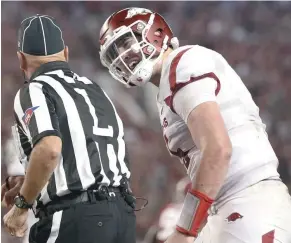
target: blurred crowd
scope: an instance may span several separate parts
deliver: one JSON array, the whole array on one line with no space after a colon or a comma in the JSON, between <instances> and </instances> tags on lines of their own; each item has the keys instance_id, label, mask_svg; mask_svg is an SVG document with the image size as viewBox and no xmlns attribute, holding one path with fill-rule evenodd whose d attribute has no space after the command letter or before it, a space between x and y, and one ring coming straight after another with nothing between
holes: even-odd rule
<instances>
[{"instance_id":1,"label":"blurred crowd","mask_svg":"<svg viewBox=\"0 0 291 243\"><path fill-rule=\"evenodd\" d=\"M136 88L129 90L113 80L99 62L99 45L98 40L100 27L111 13L124 7L144 7L161 13L171 26L181 45L192 44L198 44L215 50L221 53L235 69L242 78L252 94L255 101L260 108L260 113L266 125L270 140L280 160L279 172L286 183L291 185L291 59L291 2L151 2L147 1L131 2L34 2L3 2L1 15L2 41L1 91L2 113L1 124L2 146L2 181L5 176L5 145L10 136L10 127L13 121L13 100L16 93L23 82L23 75L20 70L16 55L17 45L17 30L22 20L27 17L36 13L49 15L55 17L63 30L63 37L70 50L70 65L75 72L88 77L100 84L113 100L123 120L125 128L125 137L130 157L132 172L132 187L136 195L146 197L149 201L148 207L142 211L137 213L138 221L137 233L139 237L143 236L150 226L157 221L157 216L163 206L172 199L176 182L184 176L185 170L176 159L171 158L166 150L161 134L156 105L156 97L157 89L150 84L144 89ZM13 242L12 237L2 234L2 243Z\"/></svg>"}]
</instances>

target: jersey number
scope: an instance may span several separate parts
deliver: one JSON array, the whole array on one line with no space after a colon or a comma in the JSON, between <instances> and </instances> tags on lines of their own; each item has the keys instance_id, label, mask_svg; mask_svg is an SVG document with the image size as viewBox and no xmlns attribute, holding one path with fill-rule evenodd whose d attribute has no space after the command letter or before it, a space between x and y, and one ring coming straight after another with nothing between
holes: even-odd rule
<instances>
[{"instance_id":1,"label":"jersey number","mask_svg":"<svg viewBox=\"0 0 291 243\"><path fill-rule=\"evenodd\" d=\"M107 128L102 128L98 127L98 119L95 112L95 109L91 102L87 93L84 89L75 88L74 90L83 97L85 101L89 108L89 111L93 119L93 134L97 136L113 137L113 127L109 125L108 126ZM118 173L118 169L117 171L116 165L114 166L111 165L110 159L116 160L116 155L112 145L111 144L107 144L107 151L109 162L110 169L112 170L114 174L115 174L113 179L114 183L120 179ZM103 177L102 183L104 183L108 185L110 184L110 180L109 179L106 175L103 168L100 152L99 144L96 140L95 142L96 146L99 153L99 157L101 168L101 172L100 172Z\"/></svg>"},{"instance_id":2,"label":"jersey number","mask_svg":"<svg viewBox=\"0 0 291 243\"><path fill-rule=\"evenodd\" d=\"M167 150L168 148L169 153L180 158L182 161L185 167L188 169L190 161L190 156L189 158L188 154L190 150L186 151L181 150L183 149L178 148L176 152L169 149L169 147L168 143L169 143L168 139L166 135L164 135L164 139L166 144Z\"/></svg>"},{"instance_id":3,"label":"jersey number","mask_svg":"<svg viewBox=\"0 0 291 243\"><path fill-rule=\"evenodd\" d=\"M98 119L95 113L95 109L91 102L87 93L84 89L75 88L75 91L81 95L82 95L89 108L90 113L93 119L94 124L93 125L93 134L98 136L102 136L113 137L113 130L112 126L107 125L109 126L106 128L102 128L98 127Z\"/></svg>"}]
</instances>

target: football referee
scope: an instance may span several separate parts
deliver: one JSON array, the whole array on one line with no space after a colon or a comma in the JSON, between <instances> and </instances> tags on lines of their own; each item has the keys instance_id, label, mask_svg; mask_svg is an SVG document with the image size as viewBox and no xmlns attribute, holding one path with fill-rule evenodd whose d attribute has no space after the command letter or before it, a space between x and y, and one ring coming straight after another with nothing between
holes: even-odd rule
<instances>
[{"instance_id":1,"label":"football referee","mask_svg":"<svg viewBox=\"0 0 291 243\"><path fill-rule=\"evenodd\" d=\"M19 31L17 55L20 63L20 67L25 77L25 83L15 96L14 107L16 127L15 136L19 144L20 160L26 171L23 182L14 200L12 208L4 217L4 223L7 230L11 235L22 237L27 229L26 222L29 209L33 209L36 203L36 216L40 219L30 229L29 242L35 243L135 243L135 200L128 185L130 174L124 139L124 131L122 122L113 104L107 95L98 85L87 78L74 73L68 65L68 48L64 42L62 32L60 28L52 17L44 15L36 15L23 20Z\"/></svg>"}]
</instances>

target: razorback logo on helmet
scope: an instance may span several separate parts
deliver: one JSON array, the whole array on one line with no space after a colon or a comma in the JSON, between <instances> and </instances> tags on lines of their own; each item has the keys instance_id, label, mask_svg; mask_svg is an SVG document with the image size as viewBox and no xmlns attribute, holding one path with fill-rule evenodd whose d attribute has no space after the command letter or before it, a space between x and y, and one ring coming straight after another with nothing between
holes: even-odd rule
<instances>
[{"instance_id":1,"label":"razorback logo on helmet","mask_svg":"<svg viewBox=\"0 0 291 243\"><path fill-rule=\"evenodd\" d=\"M136 15L140 14L144 15L145 14L151 13L152 12L148 10L143 8L132 8L128 10L127 15L125 19L131 18Z\"/></svg>"},{"instance_id":2,"label":"razorback logo on helmet","mask_svg":"<svg viewBox=\"0 0 291 243\"><path fill-rule=\"evenodd\" d=\"M240 219L244 217L240 214L236 212L235 212L231 214L226 218L227 223L228 222L234 222L238 219Z\"/></svg>"},{"instance_id":3,"label":"razorback logo on helmet","mask_svg":"<svg viewBox=\"0 0 291 243\"><path fill-rule=\"evenodd\" d=\"M34 106L36 107L31 107L26 110L23 117L22 118L22 119L26 126L28 126L29 122L30 122L31 118L33 115L34 111L38 108L40 107L38 106Z\"/></svg>"}]
</instances>

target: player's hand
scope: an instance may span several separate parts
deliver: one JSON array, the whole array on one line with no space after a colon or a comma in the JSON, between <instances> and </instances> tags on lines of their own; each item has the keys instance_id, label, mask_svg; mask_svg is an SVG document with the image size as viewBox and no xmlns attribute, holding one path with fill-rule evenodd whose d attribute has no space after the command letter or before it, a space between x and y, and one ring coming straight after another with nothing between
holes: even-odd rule
<instances>
[{"instance_id":1,"label":"player's hand","mask_svg":"<svg viewBox=\"0 0 291 243\"><path fill-rule=\"evenodd\" d=\"M195 239L195 237L189 236L181 233L177 231L175 231L166 241L165 243L193 243Z\"/></svg>"},{"instance_id":2,"label":"player's hand","mask_svg":"<svg viewBox=\"0 0 291 243\"><path fill-rule=\"evenodd\" d=\"M6 183L4 183L1 187L1 205L8 208L13 206L14 200L14 199L19 192L24 181L24 176L10 176L8 180L8 184L9 186L8 188Z\"/></svg>"},{"instance_id":3,"label":"player's hand","mask_svg":"<svg viewBox=\"0 0 291 243\"><path fill-rule=\"evenodd\" d=\"M24 236L26 231L28 228L27 222L28 214L28 209L22 209L18 208L14 205L10 210L3 218L4 225L7 232L13 236L19 237L23 237Z\"/></svg>"}]
</instances>

